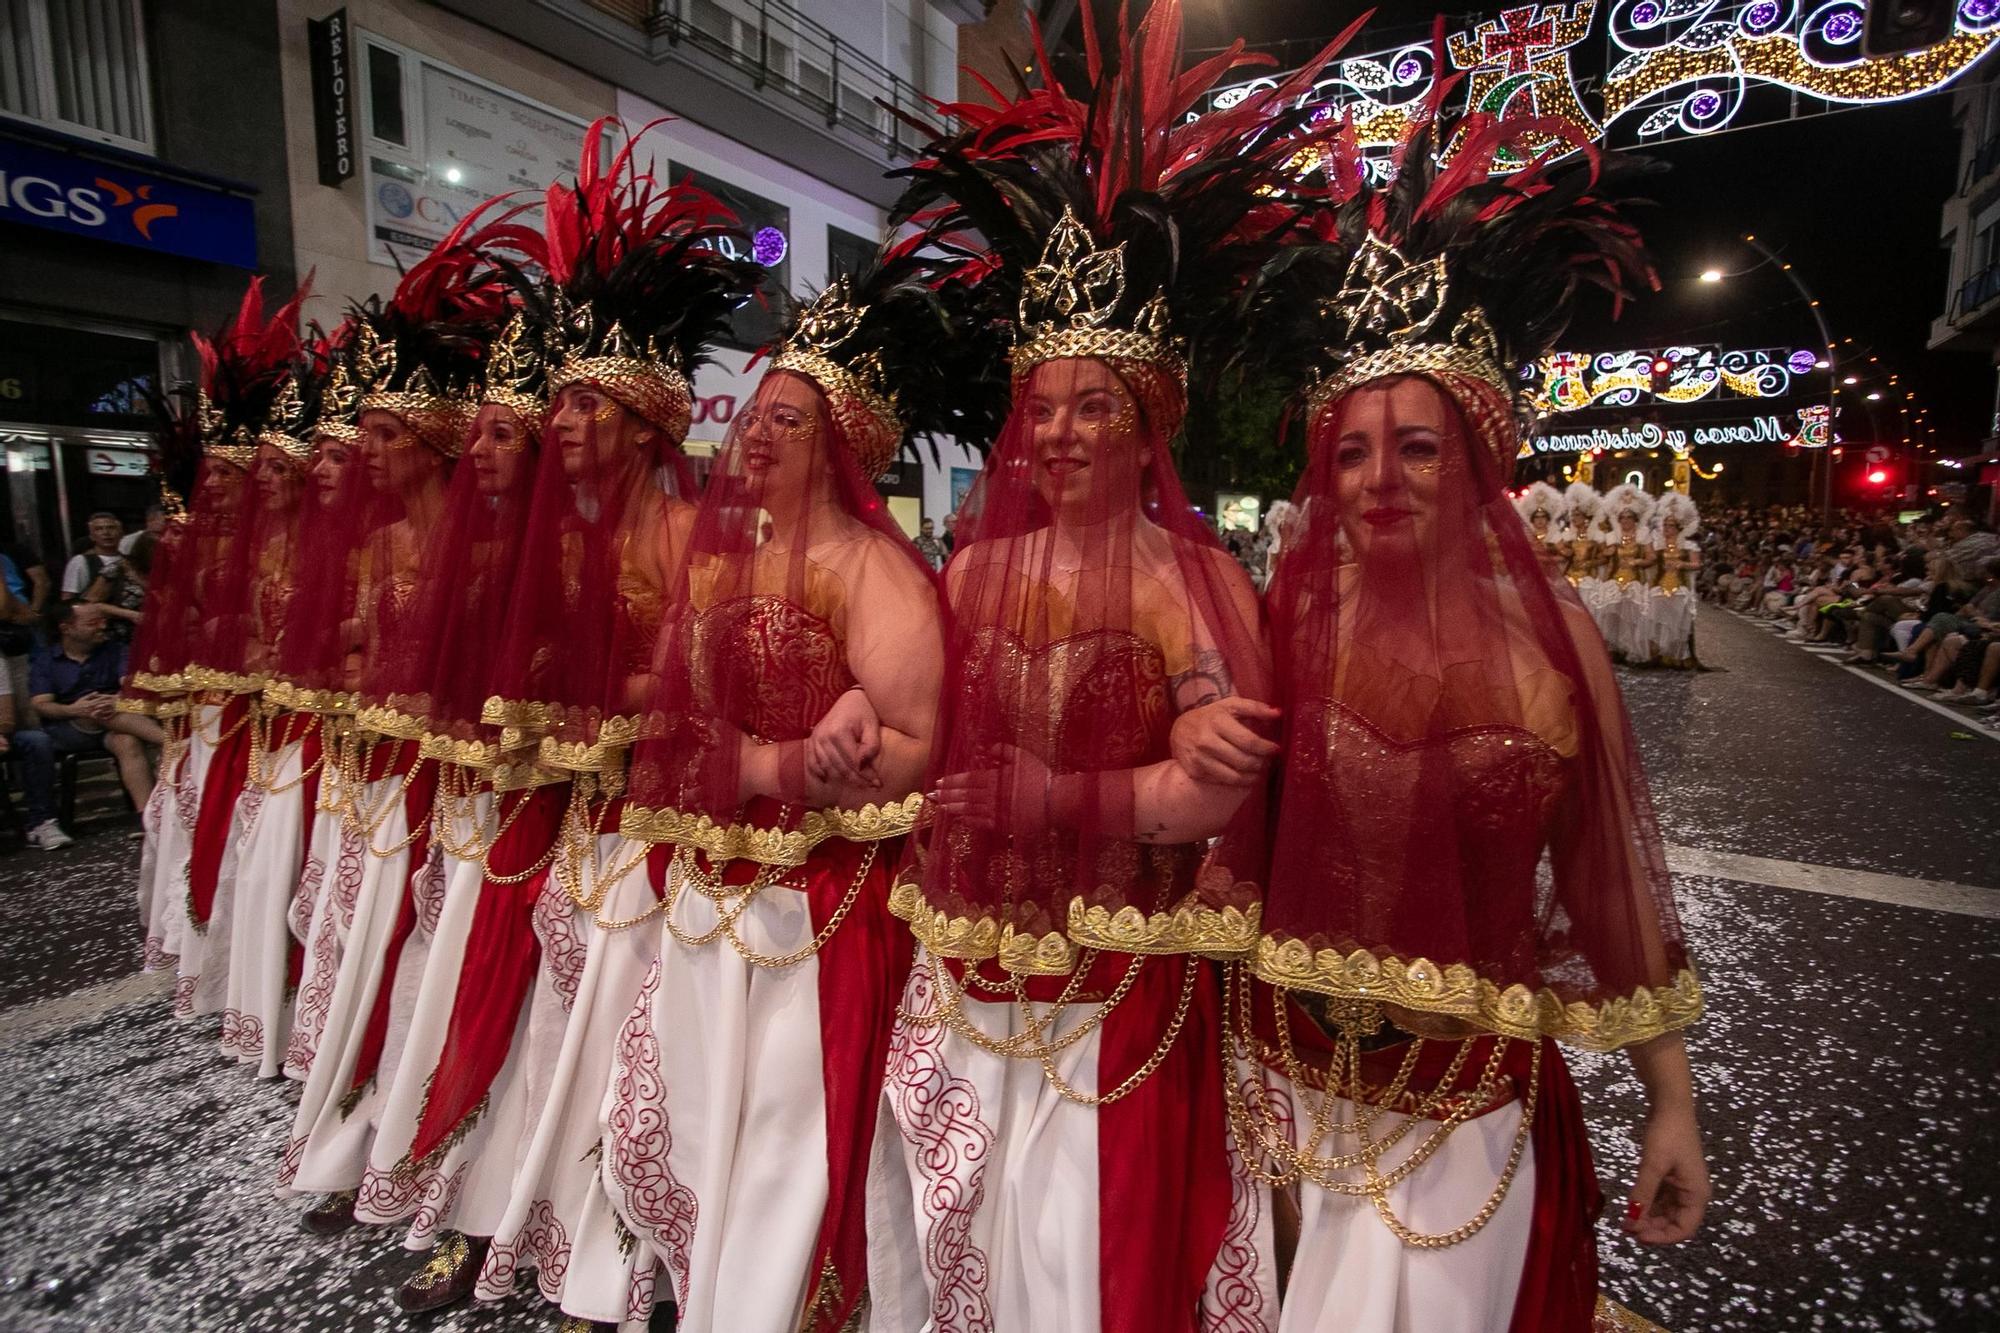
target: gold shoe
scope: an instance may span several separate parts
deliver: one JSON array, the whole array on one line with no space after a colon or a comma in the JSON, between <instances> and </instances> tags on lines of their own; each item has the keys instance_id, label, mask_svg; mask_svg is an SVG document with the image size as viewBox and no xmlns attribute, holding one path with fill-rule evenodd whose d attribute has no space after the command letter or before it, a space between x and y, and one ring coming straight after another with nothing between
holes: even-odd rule
<instances>
[{"instance_id":1,"label":"gold shoe","mask_svg":"<svg viewBox=\"0 0 2000 1333\"><path fill-rule=\"evenodd\" d=\"M471 1294L488 1247L486 1238L471 1238L452 1230L442 1236L428 1260L397 1289L394 1298L398 1306L407 1313L425 1313L461 1302Z\"/></svg>"}]
</instances>

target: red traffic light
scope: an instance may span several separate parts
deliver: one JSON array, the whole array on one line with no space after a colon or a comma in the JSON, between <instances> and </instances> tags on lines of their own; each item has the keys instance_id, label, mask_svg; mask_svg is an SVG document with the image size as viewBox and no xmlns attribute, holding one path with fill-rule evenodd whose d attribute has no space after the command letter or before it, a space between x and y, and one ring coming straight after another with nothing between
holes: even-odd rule
<instances>
[{"instance_id":1,"label":"red traffic light","mask_svg":"<svg viewBox=\"0 0 2000 1333\"><path fill-rule=\"evenodd\" d=\"M1878 468L1867 473L1867 479L1871 484L1880 485L1886 483L1888 479L1888 474L1885 470Z\"/></svg>"},{"instance_id":2,"label":"red traffic light","mask_svg":"<svg viewBox=\"0 0 2000 1333\"><path fill-rule=\"evenodd\" d=\"M1650 389L1656 394L1662 393L1670 386L1676 362L1670 357L1664 355L1653 358L1649 364Z\"/></svg>"}]
</instances>

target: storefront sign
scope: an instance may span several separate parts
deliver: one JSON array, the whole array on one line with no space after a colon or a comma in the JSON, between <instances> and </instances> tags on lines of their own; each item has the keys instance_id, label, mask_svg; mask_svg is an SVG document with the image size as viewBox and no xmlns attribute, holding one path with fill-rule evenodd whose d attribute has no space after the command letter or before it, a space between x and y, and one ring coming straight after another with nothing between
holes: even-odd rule
<instances>
[{"instance_id":1,"label":"storefront sign","mask_svg":"<svg viewBox=\"0 0 2000 1333\"><path fill-rule=\"evenodd\" d=\"M257 266L256 234L251 199L228 192L15 139L0 137L0 219L174 255L253 269Z\"/></svg>"},{"instance_id":2,"label":"storefront sign","mask_svg":"<svg viewBox=\"0 0 2000 1333\"><path fill-rule=\"evenodd\" d=\"M353 176L355 150L349 29L346 10L342 7L322 19L307 21L311 65L319 178L323 185L338 187Z\"/></svg>"},{"instance_id":3,"label":"storefront sign","mask_svg":"<svg viewBox=\"0 0 2000 1333\"><path fill-rule=\"evenodd\" d=\"M149 472L149 456L144 452L115 448L91 447L87 455L88 472L100 476L143 477Z\"/></svg>"},{"instance_id":4,"label":"storefront sign","mask_svg":"<svg viewBox=\"0 0 2000 1333\"><path fill-rule=\"evenodd\" d=\"M394 151L376 146L365 155L365 179L372 260L407 267L419 261L469 212L493 197L512 193L519 203L532 205L518 220L529 225L539 224L541 195L552 182L575 177L584 125L576 119L546 110L409 52L404 58L417 60L419 107L409 119L411 161L398 161Z\"/></svg>"}]
</instances>

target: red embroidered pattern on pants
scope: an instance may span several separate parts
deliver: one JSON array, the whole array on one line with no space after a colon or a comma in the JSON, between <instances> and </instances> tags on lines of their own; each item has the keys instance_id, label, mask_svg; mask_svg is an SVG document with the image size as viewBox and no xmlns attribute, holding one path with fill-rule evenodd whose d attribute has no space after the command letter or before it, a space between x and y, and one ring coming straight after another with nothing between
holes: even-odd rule
<instances>
[{"instance_id":1,"label":"red embroidered pattern on pants","mask_svg":"<svg viewBox=\"0 0 2000 1333\"><path fill-rule=\"evenodd\" d=\"M143 970L150 972L165 970L176 966L178 960L176 955L168 953L162 937L148 934L145 939L143 949Z\"/></svg>"},{"instance_id":2,"label":"red embroidered pattern on pants","mask_svg":"<svg viewBox=\"0 0 2000 1333\"><path fill-rule=\"evenodd\" d=\"M423 1191L406 1237L406 1247L427 1247L434 1244L444 1222L454 1214L470 1162L461 1162L448 1177L433 1168L422 1173Z\"/></svg>"},{"instance_id":3,"label":"red embroidered pattern on pants","mask_svg":"<svg viewBox=\"0 0 2000 1333\"><path fill-rule=\"evenodd\" d=\"M536 1200L529 1210L525 1222L511 1239L494 1238L475 1286L475 1298L485 1301L501 1300L513 1292L519 1268L525 1264L537 1268L537 1284L544 1298L554 1303L559 1300L571 1248L567 1232L548 1200Z\"/></svg>"},{"instance_id":4,"label":"red embroidered pattern on pants","mask_svg":"<svg viewBox=\"0 0 2000 1333\"><path fill-rule=\"evenodd\" d=\"M447 881L443 860L443 849L433 843L424 866L412 883L412 896L417 915L417 928L427 937L434 936L444 903Z\"/></svg>"},{"instance_id":5,"label":"red embroidered pattern on pants","mask_svg":"<svg viewBox=\"0 0 2000 1333\"><path fill-rule=\"evenodd\" d=\"M308 1144L308 1136L300 1135L289 1140L281 1159L278 1182L281 1187L290 1187L295 1180Z\"/></svg>"},{"instance_id":6,"label":"red embroidered pattern on pants","mask_svg":"<svg viewBox=\"0 0 2000 1333\"><path fill-rule=\"evenodd\" d=\"M173 990L172 1011L176 1017L193 1017L193 1000L199 977L192 975L180 975L176 980Z\"/></svg>"},{"instance_id":7,"label":"red embroidered pattern on pants","mask_svg":"<svg viewBox=\"0 0 2000 1333\"><path fill-rule=\"evenodd\" d=\"M635 1275L629 1290L626 1322L644 1323L650 1320L656 1301L656 1280L658 1265L656 1261L653 1267Z\"/></svg>"},{"instance_id":8,"label":"red embroidered pattern on pants","mask_svg":"<svg viewBox=\"0 0 2000 1333\"><path fill-rule=\"evenodd\" d=\"M321 922L318 934L313 937L308 976L298 991L294 1021L287 1048L286 1065L304 1077L310 1073L327 1020L339 969L342 942L351 926L363 876L364 844L354 831L343 827L332 889L333 900L326 904L328 919Z\"/></svg>"},{"instance_id":9,"label":"red embroidered pattern on pants","mask_svg":"<svg viewBox=\"0 0 2000 1333\"><path fill-rule=\"evenodd\" d=\"M542 964L566 1014L572 1011L587 956L587 946L577 923L575 905L551 873L537 898L531 918L533 930L542 948Z\"/></svg>"},{"instance_id":10,"label":"red embroidered pattern on pants","mask_svg":"<svg viewBox=\"0 0 2000 1333\"><path fill-rule=\"evenodd\" d=\"M945 1035L943 1026L914 1024L899 1016L894 1027L885 1083L893 1114L924 1178L923 1205L925 1216L924 1261L933 1289L931 1315L938 1333L991 1333L995 1326L987 1290L988 1260L971 1240L972 1223L984 1199L984 1164L995 1142L994 1130L983 1122L977 1090L971 1082L952 1074L939 1054ZM936 1006L935 964L927 958L912 971L906 998L907 1013L928 1016Z\"/></svg>"},{"instance_id":11,"label":"red embroidered pattern on pants","mask_svg":"<svg viewBox=\"0 0 2000 1333\"><path fill-rule=\"evenodd\" d=\"M309 939L311 921L318 899L325 871L324 861L314 851L306 857L287 912L287 924L294 938L303 944Z\"/></svg>"},{"instance_id":12,"label":"red embroidered pattern on pants","mask_svg":"<svg viewBox=\"0 0 2000 1333\"><path fill-rule=\"evenodd\" d=\"M423 1173L405 1168L382 1172L371 1164L365 1172L357 1193L354 1211L356 1218L364 1223L383 1224L400 1221L415 1212L424 1184Z\"/></svg>"},{"instance_id":13,"label":"red embroidered pattern on pants","mask_svg":"<svg viewBox=\"0 0 2000 1333\"><path fill-rule=\"evenodd\" d=\"M262 1019L254 1014L245 1014L233 1009L225 1009L222 1014L220 1040L223 1051L242 1060L259 1060L263 1056L265 1041L265 1029Z\"/></svg>"},{"instance_id":14,"label":"red embroidered pattern on pants","mask_svg":"<svg viewBox=\"0 0 2000 1333\"><path fill-rule=\"evenodd\" d=\"M610 1155L609 1172L624 1220L645 1235L670 1270L679 1305L688 1302L690 1254L695 1237L699 1211L697 1196L673 1175L669 1162L672 1140L652 1011L662 965L656 958L648 972L637 1001L621 1029L613 1067L613 1101L607 1120Z\"/></svg>"},{"instance_id":15,"label":"red embroidered pattern on pants","mask_svg":"<svg viewBox=\"0 0 2000 1333\"><path fill-rule=\"evenodd\" d=\"M1266 1188L1249 1177L1233 1133L1226 1135L1231 1182L1231 1207L1224 1234L1201 1295L1200 1333L1269 1333L1273 1326L1265 1307L1261 1255L1256 1241ZM1255 1098L1259 1091L1253 1079L1244 1079L1240 1090L1245 1099Z\"/></svg>"},{"instance_id":16,"label":"red embroidered pattern on pants","mask_svg":"<svg viewBox=\"0 0 2000 1333\"><path fill-rule=\"evenodd\" d=\"M192 780L191 764L184 758L177 774L171 785L176 815L184 832L189 835L193 834L198 813L200 792L198 784Z\"/></svg>"}]
</instances>

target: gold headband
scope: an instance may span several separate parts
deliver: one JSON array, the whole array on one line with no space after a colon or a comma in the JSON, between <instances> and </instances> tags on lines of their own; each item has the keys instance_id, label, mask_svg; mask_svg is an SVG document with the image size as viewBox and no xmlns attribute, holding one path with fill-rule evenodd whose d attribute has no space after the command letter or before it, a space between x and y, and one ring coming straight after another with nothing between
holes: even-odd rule
<instances>
[{"instance_id":1,"label":"gold headband","mask_svg":"<svg viewBox=\"0 0 2000 1333\"><path fill-rule=\"evenodd\" d=\"M836 358L837 351L858 331L868 308L852 305L845 276L835 280L801 313L788 339L772 360L771 370L795 373L815 383L825 395L834 424L865 476L871 481L880 476L899 450L904 430L894 392L886 386L886 371L873 351L844 361Z\"/></svg>"}]
</instances>

